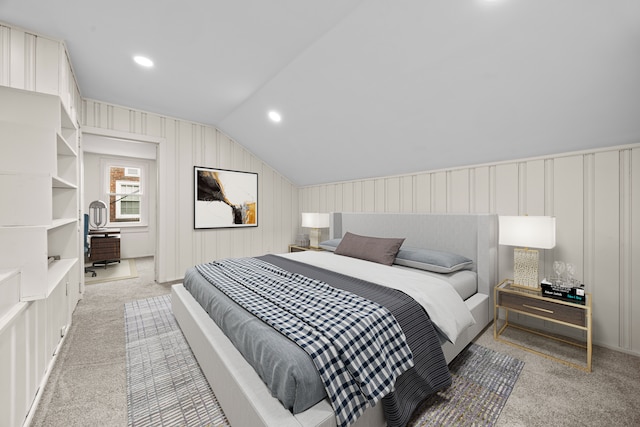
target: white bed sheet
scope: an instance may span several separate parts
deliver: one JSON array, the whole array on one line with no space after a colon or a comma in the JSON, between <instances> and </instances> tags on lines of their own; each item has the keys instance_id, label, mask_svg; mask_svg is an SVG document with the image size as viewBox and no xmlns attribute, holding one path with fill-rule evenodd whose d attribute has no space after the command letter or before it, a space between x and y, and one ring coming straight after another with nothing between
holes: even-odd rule
<instances>
[{"instance_id":1,"label":"white bed sheet","mask_svg":"<svg viewBox=\"0 0 640 427\"><path fill-rule=\"evenodd\" d=\"M339 255L326 251L306 251L283 254L279 255L287 258L319 267L399 290L410 296L423 306L437 329L446 339L455 344L459 336L469 327L475 324L475 320L466 304L454 288L446 281L437 277L421 274L415 271Z\"/></svg>"}]
</instances>

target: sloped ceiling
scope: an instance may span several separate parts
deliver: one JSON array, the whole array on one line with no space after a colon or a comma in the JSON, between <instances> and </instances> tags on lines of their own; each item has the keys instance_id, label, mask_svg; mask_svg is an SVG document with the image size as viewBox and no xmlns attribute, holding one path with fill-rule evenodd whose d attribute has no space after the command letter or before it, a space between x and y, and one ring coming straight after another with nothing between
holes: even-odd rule
<instances>
[{"instance_id":1,"label":"sloped ceiling","mask_svg":"<svg viewBox=\"0 0 640 427\"><path fill-rule=\"evenodd\" d=\"M299 186L406 173L640 142L640 1L634 0L332 0L315 2L295 0L187 0L179 2L164 0L0 0L0 20L65 41L84 97L216 126ZM131 61L134 54L145 54L155 61L153 69L141 69ZM283 121L274 125L266 116L270 108L281 112Z\"/></svg>"}]
</instances>

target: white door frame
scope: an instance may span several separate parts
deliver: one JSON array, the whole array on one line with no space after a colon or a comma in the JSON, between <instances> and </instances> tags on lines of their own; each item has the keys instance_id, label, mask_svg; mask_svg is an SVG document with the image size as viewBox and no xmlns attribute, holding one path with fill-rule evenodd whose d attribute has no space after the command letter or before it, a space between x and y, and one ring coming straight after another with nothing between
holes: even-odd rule
<instances>
[{"instance_id":1,"label":"white door frame","mask_svg":"<svg viewBox=\"0 0 640 427\"><path fill-rule=\"evenodd\" d=\"M163 230L167 230L164 226L165 217L161 208L163 203L160 188L163 188L163 182L161 171L165 169L164 164L166 157L166 147L165 138L151 136L119 131L93 127L80 127L81 135L88 134L105 137L114 138L135 142L151 143L156 144L156 201L155 210L156 214L155 229L155 234L156 238L154 252L154 280L160 284L160 277L161 255L159 250L160 242L164 242L165 236ZM84 206L84 189L81 195L81 206ZM84 167L82 179L84 184Z\"/></svg>"}]
</instances>

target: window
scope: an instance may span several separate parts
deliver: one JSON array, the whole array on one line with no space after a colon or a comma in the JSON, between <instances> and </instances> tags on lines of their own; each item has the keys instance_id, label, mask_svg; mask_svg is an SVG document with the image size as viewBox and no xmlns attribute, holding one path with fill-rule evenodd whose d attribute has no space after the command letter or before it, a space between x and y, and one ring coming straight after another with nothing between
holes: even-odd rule
<instances>
[{"instance_id":1,"label":"window","mask_svg":"<svg viewBox=\"0 0 640 427\"><path fill-rule=\"evenodd\" d=\"M145 191L146 164L144 161L108 159L103 159L102 164L105 178L104 189L108 207L109 224L119 227L130 225L147 225L146 214L146 205L147 201Z\"/></svg>"},{"instance_id":2,"label":"window","mask_svg":"<svg viewBox=\"0 0 640 427\"><path fill-rule=\"evenodd\" d=\"M114 210L116 221L121 220L135 220L139 221L140 217L140 182L118 180L115 182L116 186L116 193L110 197L115 197L115 208Z\"/></svg>"}]
</instances>

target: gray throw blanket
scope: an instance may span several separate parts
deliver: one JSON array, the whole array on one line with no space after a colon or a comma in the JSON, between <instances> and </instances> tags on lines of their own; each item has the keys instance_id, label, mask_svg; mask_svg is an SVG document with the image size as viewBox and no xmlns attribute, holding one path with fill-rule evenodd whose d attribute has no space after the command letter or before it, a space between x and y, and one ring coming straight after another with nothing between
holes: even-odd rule
<instances>
[{"instance_id":1,"label":"gray throw blanket","mask_svg":"<svg viewBox=\"0 0 640 427\"><path fill-rule=\"evenodd\" d=\"M349 276L274 255L266 255L259 258L292 272L323 281L329 285L355 293L384 306L391 312L402 328L413 355L414 366L401 375L396 382L394 391L383 398L382 403L388 427L406 426L413 413L428 396L451 385L452 379L441 347L440 340L430 319L423 307L412 298L402 292Z\"/></svg>"}]
</instances>

